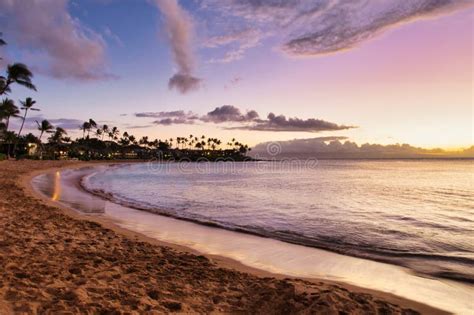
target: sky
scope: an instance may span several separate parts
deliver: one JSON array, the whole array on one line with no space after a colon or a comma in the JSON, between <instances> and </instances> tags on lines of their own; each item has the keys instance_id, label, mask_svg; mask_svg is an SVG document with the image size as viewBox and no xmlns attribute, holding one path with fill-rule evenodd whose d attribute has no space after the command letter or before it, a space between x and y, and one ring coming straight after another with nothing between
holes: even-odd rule
<instances>
[{"instance_id":1,"label":"sky","mask_svg":"<svg viewBox=\"0 0 474 315\"><path fill-rule=\"evenodd\" d=\"M8 45L1 48L2 68L10 62L23 62L33 69L37 93L16 86L8 97L18 100L30 96L37 100L41 111L30 118L28 126L34 127L34 120L46 118L68 129L71 136L80 136L79 124L90 118L136 135L162 139L192 134L223 138L224 142L234 137L252 146L262 142L307 138L342 137L358 144L369 143L384 144L407 143L416 147L454 149L473 145L473 2L460 0L415 0L402 2L397 0L313 0L41 0L0 0L0 30Z\"/></svg>"}]
</instances>

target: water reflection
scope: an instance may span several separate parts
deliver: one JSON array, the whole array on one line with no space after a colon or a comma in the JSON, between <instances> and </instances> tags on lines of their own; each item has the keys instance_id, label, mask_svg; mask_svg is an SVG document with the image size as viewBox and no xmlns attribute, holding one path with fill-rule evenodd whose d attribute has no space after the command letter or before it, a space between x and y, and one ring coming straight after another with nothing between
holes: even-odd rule
<instances>
[{"instance_id":1,"label":"water reflection","mask_svg":"<svg viewBox=\"0 0 474 315\"><path fill-rule=\"evenodd\" d=\"M105 212L107 201L95 197L83 191L79 184L80 180L87 172L81 170L75 171L65 170L67 171L58 171L38 176L33 179L33 187L41 193L53 201L57 201L62 204L84 213L91 214L100 214Z\"/></svg>"},{"instance_id":2,"label":"water reflection","mask_svg":"<svg viewBox=\"0 0 474 315\"><path fill-rule=\"evenodd\" d=\"M61 175L59 171L56 171L54 178L53 196L50 198L54 201L58 201L60 197L61 191L61 185L60 181L61 179Z\"/></svg>"}]
</instances>

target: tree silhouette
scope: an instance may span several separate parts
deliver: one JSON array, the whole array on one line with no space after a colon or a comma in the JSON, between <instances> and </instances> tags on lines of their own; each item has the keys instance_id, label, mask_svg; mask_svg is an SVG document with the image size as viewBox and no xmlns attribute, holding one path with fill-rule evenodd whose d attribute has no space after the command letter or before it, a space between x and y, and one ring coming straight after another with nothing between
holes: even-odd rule
<instances>
[{"instance_id":1,"label":"tree silhouette","mask_svg":"<svg viewBox=\"0 0 474 315\"><path fill-rule=\"evenodd\" d=\"M17 148L19 138L20 138L24 125L29 110L34 111L41 111L38 109L32 107L37 103L31 97L27 97L25 101L19 101L22 105L21 109L24 110L24 117L23 115L21 126L18 132L17 141L16 139L14 147L13 151L15 155L15 153Z\"/></svg>"},{"instance_id":2,"label":"tree silhouette","mask_svg":"<svg viewBox=\"0 0 474 315\"><path fill-rule=\"evenodd\" d=\"M9 66L8 64L6 77L4 76L0 76L0 95L11 92L11 85L14 83L36 91L36 87L33 84L31 80L33 76L32 72L28 68L27 66L21 63L15 63Z\"/></svg>"}]
</instances>

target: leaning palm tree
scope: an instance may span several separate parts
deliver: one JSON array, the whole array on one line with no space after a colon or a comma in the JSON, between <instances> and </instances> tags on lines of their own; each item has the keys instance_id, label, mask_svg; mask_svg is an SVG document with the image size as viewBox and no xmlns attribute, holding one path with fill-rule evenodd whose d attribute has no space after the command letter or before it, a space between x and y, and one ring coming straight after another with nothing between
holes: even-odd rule
<instances>
[{"instance_id":1,"label":"leaning palm tree","mask_svg":"<svg viewBox=\"0 0 474 315\"><path fill-rule=\"evenodd\" d=\"M20 102L22 105L21 109L24 110L24 115L22 121L22 123L20 129L18 133L18 137L20 137L24 124L25 121L29 110L34 111L40 111L40 109L34 108L32 107L37 103L31 97L27 97L25 101L20 101Z\"/></svg>"},{"instance_id":2,"label":"leaning palm tree","mask_svg":"<svg viewBox=\"0 0 474 315\"><path fill-rule=\"evenodd\" d=\"M41 139L44 133L52 133L54 129L54 126L47 120L43 120L40 124L37 120L36 122L38 126L38 128L37 128L40 132L39 140L41 141Z\"/></svg>"},{"instance_id":3,"label":"leaning palm tree","mask_svg":"<svg viewBox=\"0 0 474 315\"><path fill-rule=\"evenodd\" d=\"M97 124L94 120L90 118L88 122L89 126L89 129L87 130L88 132L88 136L89 138L89 134L92 129L93 128L97 128Z\"/></svg>"},{"instance_id":4,"label":"leaning palm tree","mask_svg":"<svg viewBox=\"0 0 474 315\"><path fill-rule=\"evenodd\" d=\"M14 83L36 91L36 88L31 81L33 75L26 65L20 63L16 63L11 65L8 65L7 70L7 77L0 76L0 96L11 91L11 85Z\"/></svg>"},{"instance_id":5,"label":"leaning palm tree","mask_svg":"<svg viewBox=\"0 0 474 315\"><path fill-rule=\"evenodd\" d=\"M31 97L27 97L25 101L20 101L20 102L22 105L21 109L24 110L24 115L22 118L22 122L20 128L18 132L18 136L17 141L15 141L13 152L16 152L16 150L19 138L20 138L24 125L29 110L34 111L39 111L39 109L32 107L37 103Z\"/></svg>"}]
</instances>

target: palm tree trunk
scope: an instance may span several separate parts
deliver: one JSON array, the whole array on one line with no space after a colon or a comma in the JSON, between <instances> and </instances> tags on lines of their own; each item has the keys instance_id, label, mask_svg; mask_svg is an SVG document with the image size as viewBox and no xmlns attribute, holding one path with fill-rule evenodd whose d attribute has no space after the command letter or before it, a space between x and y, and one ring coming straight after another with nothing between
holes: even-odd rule
<instances>
[{"instance_id":1,"label":"palm tree trunk","mask_svg":"<svg viewBox=\"0 0 474 315\"><path fill-rule=\"evenodd\" d=\"M19 140L21 135L22 129L23 129L27 114L28 110L26 107L25 112L20 129L19 130L17 138L16 138L13 150L13 155L16 156L16 151L18 143Z\"/></svg>"},{"instance_id":2,"label":"palm tree trunk","mask_svg":"<svg viewBox=\"0 0 474 315\"><path fill-rule=\"evenodd\" d=\"M41 139L44 132L44 130L41 130L41 132L39 138L38 137L40 144L40 158L42 161L43 155L44 147L42 142Z\"/></svg>"}]
</instances>

